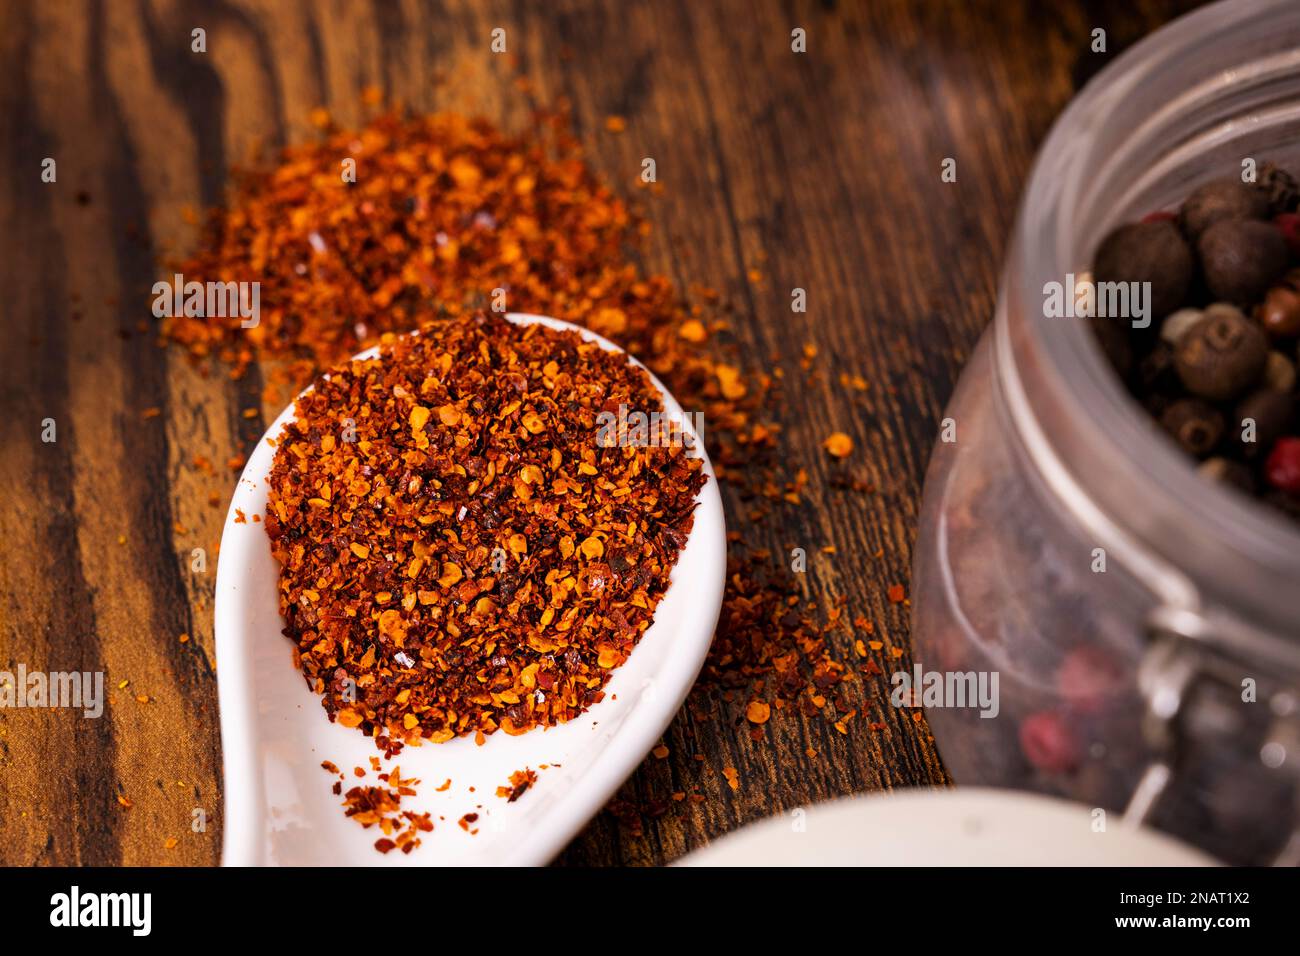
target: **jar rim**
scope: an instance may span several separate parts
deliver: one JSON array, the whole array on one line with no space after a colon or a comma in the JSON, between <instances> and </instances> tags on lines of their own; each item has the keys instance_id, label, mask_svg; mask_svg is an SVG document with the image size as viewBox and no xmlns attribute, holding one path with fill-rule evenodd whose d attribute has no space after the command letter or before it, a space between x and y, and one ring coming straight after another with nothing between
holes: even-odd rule
<instances>
[{"instance_id":1,"label":"jar rim","mask_svg":"<svg viewBox=\"0 0 1300 956\"><path fill-rule=\"evenodd\" d=\"M1230 566L1218 570L1229 579L1209 590L1274 631L1293 632L1297 615L1293 590L1252 587L1247 574L1276 582L1300 582L1300 527L1261 503L1205 479L1182 450L1162 436L1114 373L1086 322L1042 319L1042 310L1023 307L1041 301L1042 278L1086 270L1089 261L1076 262L1080 204L1114 197L1098 195L1099 170L1133 157L1097 153L1095 146L1115 117L1154 88L1172 89L1173 99L1153 105L1152 128L1180 122L1180 110L1201 119L1203 99L1232 99L1235 84L1253 82L1249 58L1242 69L1204 67L1205 51L1247 37L1240 46L1254 56L1257 38L1285 34L1289 22L1300 32L1300 7L1291 0L1261 0L1247 5L1224 0L1176 20L1142 40L1097 74L1058 117L1037 156L1020 209L999 297L994 365L1012 390L1025 385L1033 399L1006 406L1023 434L1047 420L1038 406L1047 392L1052 408L1068 422L1069 440L1050 429L1034 438L1046 441L1079 488L1053 487L1067 499L1081 490L1118 529L1137 528L1136 545L1156 561L1137 576L1170 603L1196 604L1207 596L1207 579L1215 564L1208 552L1194 555L1171 549L1156 529L1180 526ZM1247 124L1224 125L1220 116L1199 132L1199 138L1240 135ZM1119 496L1107 482L1134 483ZM1184 74L1200 68L1206 74L1199 81ZM1195 149L1195 144L1174 142L1170 148ZM1141 148L1140 130L1130 140ZM1124 208L1116 201L1110 216Z\"/></svg>"}]
</instances>

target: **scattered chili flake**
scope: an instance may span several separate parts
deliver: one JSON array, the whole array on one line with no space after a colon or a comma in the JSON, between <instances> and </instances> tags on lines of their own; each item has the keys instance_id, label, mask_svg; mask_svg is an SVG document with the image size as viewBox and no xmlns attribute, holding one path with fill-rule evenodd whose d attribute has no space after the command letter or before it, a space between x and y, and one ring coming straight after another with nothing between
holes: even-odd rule
<instances>
[{"instance_id":1,"label":"scattered chili flake","mask_svg":"<svg viewBox=\"0 0 1300 956\"><path fill-rule=\"evenodd\" d=\"M758 725L764 724L769 720L771 711L770 705L763 701L755 700L749 703L746 710L746 718L752 723Z\"/></svg>"},{"instance_id":2,"label":"scattered chili flake","mask_svg":"<svg viewBox=\"0 0 1300 956\"><path fill-rule=\"evenodd\" d=\"M417 832L430 832L434 827L429 813L417 813L399 808L402 797L415 795L414 785L420 782L413 779L401 780L399 768L395 767L387 775L387 786L356 786L348 790L344 798L345 815L359 823L365 828L377 825L385 835L376 841L375 849L384 854L397 847L407 854L421 844ZM336 782L333 793L337 794L342 787Z\"/></svg>"},{"instance_id":3,"label":"scattered chili flake","mask_svg":"<svg viewBox=\"0 0 1300 956\"><path fill-rule=\"evenodd\" d=\"M169 850L174 848L178 845L179 841L176 837L172 837L165 840L164 844L164 848Z\"/></svg>"},{"instance_id":4,"label":"scattered chili flake","mask_svg":"<svg viewBox=\"0 0 1300 956\"><path fill-rule=\"evenodd\" d=\"M529 768L512 773L509 779L509 785L498 787L495 795L505 798L510 802L514 802L526 792L537 780L537 773Z\"/></svg>"},{"instance_id":5,"label":"scattered chili flake","mask_svg":"<svg viewBox=\"0 0 1300 956\"><path fill-rule=\"evenodd\" d=\"M656 759L662 760L667 758L670 752L669 748L665 744L660 744L654 748L653 747L652 753Z\"/></svg>"},{"instance_id":6,"label":"scattered chili flake","mask_svg":"<svg viewBox=\"0 0 1300 956\"><path fill-rule=\"evenodd\" d=\"M723 774L726 779L728 784L733 791L739 791L739 786L738 771L733 767L724 767Z\"/></svg>"},{"instance_id":7,"label":"scattered chili flake","mask_svg":"<svg viewBox=\"0 0 1300 956\"><path fill-rule=\"evenodd\" d=\"M606 117L605 122L605 129L612 133L620 133L624 131L626 127L626 122L623 117L616 115L611 115Z\"/></svg>"},{"instance_id":8,"label":"scattered chili flake","mask_svg":"<svg viewBox=\"0 0 1300 956\"><path fill-rule=\"evenodd\" d=\"M844 432L833 432L823 441L823 446L830 455L837 458L847 457L853 451L853 439Z\"/></svg>"},{"instance_id":9,"label":"scattered chili flake","mask_svg":"<svg viewBox=\"0 0 1300 956\"><path fill-rule=\"evenodd\" d=\"M481 314L427 326L417 335L385 338L378 358L341 365L301 398L274 455L265 525L280 567L280 607L302 671L331 717L374 738L382 750L423 738L441 742L459 735L516 734L570 720L603 697L602 686L647 629L692 525L696 496L704 480L700 462L681 447L606 446L597 441L599 413L615 407L662 410L661 396L642 370L572 332L514 324L497 315ZM418 413L449 406L465 410L456 417ZM340 439L344 419L355 423L355 442Z\"/></svg>"},{"instance_id":10,"label":"scattered chili flake","mask_svg":"<svg viewBox=\"0 0 1300 956\"><path fill-rule=\"evenodd\" d=\"M691 319L682 323L678 330L678 335L686 341L698 344L703 342L707 339L708 335L707 331L703 323L695 319Z\"/></svg>"},{"instance_id":11,"label":"scattered chili flake","mask_svg":"<svg viewBox=\"0 0 1300 956\"><path fill-rule=\"evenodd\" d=\"M888 587L887 596L889 601L895 604L903 602L905 598L905 590L902 584L895 584Z\"/></svg>"},{"instance_id":12,"label":"scattered chili flake","mask_svg":"<svg viewBox=\"0 0 1300 956\"><path fill-rule=\"evenodd\" d=\"M243 524L247 523L247 519L245 513L240 509L236 507L235 510L235 516L234 523L239 524Z\"/></svg>"}]
</instances>

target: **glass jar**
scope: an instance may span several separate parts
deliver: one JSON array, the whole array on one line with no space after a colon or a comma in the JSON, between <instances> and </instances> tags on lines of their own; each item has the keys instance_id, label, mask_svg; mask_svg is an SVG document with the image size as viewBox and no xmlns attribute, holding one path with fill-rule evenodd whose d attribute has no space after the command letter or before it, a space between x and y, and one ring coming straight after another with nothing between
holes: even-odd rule
<instances>
[{"instance_id":1,"label":"glass jar","mask_svg":"<svg viewBox=\"0 0 1300 956\"><path fill-rule=\"evenodd\" d=\"M1202 181L1239 173L1246 157L1300 171L1300 2L1264 0L1208 6L1151 35L1096 77L1058 119L1036 161L1010 246L995 316L957 385L927 475L913 579L915 669L942 675L997 674L997 714L947 698L924 703L941 755L956 782L1021 788L1067 797L1099 809L1096 820L1148 822L1233 863L1297 862L1300 789L1300 531L1290 519L1230 489L1208 482L1130 396L1105 360L1085 319L1044 318L1044 284L1085 272L1097 243L1113 226L1177 204Z\"/></svg>"}]
</instances>

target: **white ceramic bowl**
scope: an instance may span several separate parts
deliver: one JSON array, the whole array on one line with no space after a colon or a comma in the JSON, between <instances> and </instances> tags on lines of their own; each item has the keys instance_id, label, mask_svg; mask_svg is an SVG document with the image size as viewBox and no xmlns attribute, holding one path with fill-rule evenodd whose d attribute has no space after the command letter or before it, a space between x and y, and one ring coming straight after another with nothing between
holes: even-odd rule
<instances>
[{"instance_id":1,"label":"white ceramic bowl","mask_svg":"<svg viewBox=\"0 0 1300 956\"><path fill-rule=\"evenodd\" d=\"M252 515L264 515L273 449L264 438L252 454L239 481L223 531L216 584L215 629L224 772L223 863L227 865L319 865L542 864L551 859L602 806L652 748L681 705L705 658L720 610L725 578L725 527L717 481L701 442L696 442L708 478L697 500L693 527L647 633L605 686L606 699L566 724L513 737L499 732L477 747L472 737L406 749L383 769L399 764L403 778L421 778L417 796L403 799L402 809L433 813L435 828L411 854L381 854L372 846L381 833L345 817L341 799L330 791L337 778L319 766L328 759L349 775L344 790L358 783L379 784L368 761L380 751L360 732L331 722L292 660L292 643L283 635L277 595L278 568L262 522L252 523ZM539 772L536 784L514 804L495 795L513 772L527 767ZM620 348L585 329L547 317L511 313L510 321L573 330L611 352ZM654 376L668 416L694 434L680 406ZM292 405L270 426L265 438L275 438L293 415ZM478 813L476 836L457 825L466 813ZM368 770L364 780L352 777L354 765ZM247 515L247 523L235 524L236 509Z\"/></svg>"},{"instance_id":2,"label":"white ceramic bowl","mask_svg":"<svg viewBox=\"0 0 1300 956\"><path fill-rule=\"evenodd\" d=\"M1180 841L1151 829L1124 827L1117 812L1099 820L1094 810L1077 803L1019 791L961 787L946 790L914 789L847 798L796 810L745 827L682 859L682 866L1211 866L1215 861Z\"/></svg>"}]
</instances>

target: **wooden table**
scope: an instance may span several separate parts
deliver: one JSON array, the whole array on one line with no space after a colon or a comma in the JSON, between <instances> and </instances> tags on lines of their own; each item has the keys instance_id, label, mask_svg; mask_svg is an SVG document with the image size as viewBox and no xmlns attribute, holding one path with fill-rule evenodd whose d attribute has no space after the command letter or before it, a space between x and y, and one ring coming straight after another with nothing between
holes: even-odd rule
<instances>
[{"instance_id":1,"label":"wooden table","mask_svg":"<svg viewBox=\"0 0 1300 956\"><path fill-rule=\"evenodd\" d=\"M145 327L158 255L191 247L196 210L220 202L227 166L308 135L308 111L323 104L346 126L362 117L361 90L372 83L415 109L479 111L508 126L522 121L530 102L513 81L526 76L538 103L567 97L593 164L615 183L630 185L644 156L654 157L665 194L647 207L655 229L645 253L646 268L715 287L740 307L734 333L757 366L815 345L823 378L860 373L872 387L855 405L837 388L788 385L783 452L812 476L807 495L761 533L776 553L797 544L813 555L803 586L825 604L844 594L849 615L866 614L896 645L907 646L906 611L885 600L887 586L907 579L923 473L945 398L994 306L997 269L1036 145L1081 80L1190 2L833 2L491 3L469 2L33 2L4 0L0 46L2 376L0 546L0 669L104 671L113 702L99 721L52 710L0 710L0 862L8 864L214 864L219 860L222 789L212 625L214 566L191 570L193 548L214 556L234 473L203 474L194 456L223 465L252 446L276 409L247 420L240 410L260 406L259 381L204 377ZM641 809L683 789L703 793L633 827L602 812L559 858L573 864L666 862L745 822L849 793L945 782L944 770L927 730L888 706L887 677L866 689L887 729L839 734L824 720L782 713L759 742L724 720L699 724L683 712L665 736L669 757L646 760L619 797ZM855 438L854 470L880 489L872 496L833 494L822 439L839 428ZM507 29L507 56L490 52L493 28ZM792 288L807 289L808 313L791 313ZM1105 28L1109 53L1090 52L1091 30ZM207 53L191 52L192 28L207 30ZM603 131L610 113L628 118L621 136ZM57 182L41 182L43 158L57 159ZM806 30L807 53L791 52L793 28ZM940 181L944 159L956 160L956 183ZM852 659L852 639L840 634L837 656ZM740 788L729 788L721 768L738 767ZM55 420L57 442L41 441L45 419ZM190 828L196 807L209 819L204 833Z\"/></svg>"}]
</instances>

